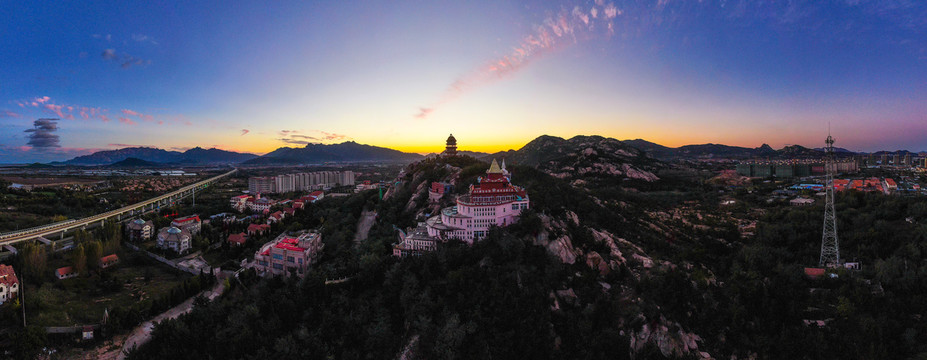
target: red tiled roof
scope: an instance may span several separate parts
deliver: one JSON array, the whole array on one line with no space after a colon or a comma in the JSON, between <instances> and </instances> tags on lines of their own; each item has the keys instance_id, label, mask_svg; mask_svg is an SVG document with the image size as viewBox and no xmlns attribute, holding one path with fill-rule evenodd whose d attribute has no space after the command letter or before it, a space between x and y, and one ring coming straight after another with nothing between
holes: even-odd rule
<instances>
[{"instance_id":1,"label":"red tiled roof","mask_svg":"<svg viewBox=\"0 0 927 360\"><path fill-rule=\"evenodd\" d=\"M106 263L114 261L118 261L119 259L117 255L118 254L110 254L112 255L105 256L100 259L101 262Z\"/></svg>"},{"instance_id":2,"label":"red tiled roof","mask_svg":"<svg viewBox=\"0 0 927 360\"><path fill-rule=\"evenodd\" d=\"M5 285L11 286L15 283L18 283L18 279L12 266L4 265L0 265L0 283L7 284Z\"/></svg>"},{"instance_id":3,"label":"red tiled roof","mask_svg":"<svg viewBox=\"0 0 927 360\"><path fill-rule=\"evenodd\" d=\"M235 243L244 244L246 241L246 237L244 233L240 233L236 234L230 234L227 241Z\"/></svg>"},{"instance_id":4,"label":"red tiled roof","mask_svg":"<svg viewBox=\"0 0 927 360\"><path fill-rule=\"evenodd\" d=\"M74 271L73 267L69 266L65 267L62 267L57 269L56 272L59 276L62 276L74 273Z\"/></svg>"},{"instance_id":5,"label":"red tiled roof","mask_svg":"<svg viewBox=\"0 0 927 360\"><path fill-rule=\"evenodd\" d=\"M804 272L806 276L813 277L819 277L824 275L825 273L825 269L823 268L804 268Z\"/></svg>"},{"instance_id":6,"label":"red tiled roof","mask_svg":"<svg viewBox=\"0 0 927 360\"><path fill-rule=\"evenodd\" d=\"M250 232L259 231L263 231L269 229L269 225L263 224L250 224L248 227L247 231Z\"/></svg>"},{"instance_id":7,"label":"red tiled roof","mask_svg":"<svg viewBox=\"0 0 927 360\"><path fill-rule=\"evenodd\" d=\"M200 219L197 214L192 216L180 218L175 218L172 222L179 223L184 223L192 221L200 222Z\"/></svg>"}]
</instances>

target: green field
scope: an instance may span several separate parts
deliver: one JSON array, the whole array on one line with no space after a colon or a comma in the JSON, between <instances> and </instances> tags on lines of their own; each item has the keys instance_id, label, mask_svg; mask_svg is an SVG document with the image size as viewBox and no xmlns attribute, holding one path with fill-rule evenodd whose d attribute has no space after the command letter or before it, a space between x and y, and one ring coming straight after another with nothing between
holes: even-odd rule
<instances>
[{"instance_id":1,"label":"green field","mask_svg":"<svg viewBox=\"0 0 927 360\"><path fill-rule=\"evenodd\" d=\"M47 326L68 326L82 324L100 323L105 309L111 310L118 307L127 307L137 302L157 298L169 292L190 276L134 253L126 253L119 265L101 271L103 273L63 280L46 281L39 287L26 285L26 306L27 320L30 325ZM54 269L68 264L50 260L49 269Z\"/></svg>"}]
</instances>

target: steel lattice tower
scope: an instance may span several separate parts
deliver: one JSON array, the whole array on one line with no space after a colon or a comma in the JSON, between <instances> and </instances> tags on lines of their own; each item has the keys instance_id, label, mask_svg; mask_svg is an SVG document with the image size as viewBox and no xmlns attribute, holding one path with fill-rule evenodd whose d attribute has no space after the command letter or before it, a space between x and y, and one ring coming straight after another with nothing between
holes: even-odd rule
<instances>
[{"instance_id":1,"label":"steel lattice tower","mask_svg":"<svg viewBox=\"0 0 927 360\"><path fill-rule=\"evenodd\" d=\"M828 134L825 147L826 197L820 260L819 266L824 266L831 265L835 266L840 264L839 251L835 213L834 196L834 178L836 167L834 153L834 139Z\"/></svg>"}]
</instances>

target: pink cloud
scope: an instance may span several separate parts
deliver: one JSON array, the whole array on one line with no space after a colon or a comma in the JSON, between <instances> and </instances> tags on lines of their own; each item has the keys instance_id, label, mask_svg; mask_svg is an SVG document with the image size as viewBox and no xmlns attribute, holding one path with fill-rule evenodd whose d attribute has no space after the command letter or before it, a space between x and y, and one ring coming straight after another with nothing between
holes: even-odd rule
<instances>
[{"instance_id":1,"label":"pink cloud","mask_svg":"<svg viewBox=\"0 0 927 360\"><path fill-rule=\"evenodd\" d=\"M50 104L44 104L43 107L45 109L49 112L55 114L60 118L64 118L65 116L63 112L64 107L60 105Z\"/></svg>"},{"instance_id":2,"label":"pink cloud","mask_svg":"<svg viewBox=\"0 0 927 360\"><path fill-rule=\"evenodd\" d=\"M122 112L122 113L129 116L140 116L141 114L135 111L127 109L124 109L120 111Z\"/></svg>"},{"instance_id":3,"label":"pink cloud","mask_svg":"<svg viewBox=\"0 0 927 360\"><path fill-rule=\"evenodd\" d=\"M125 117L119 117L118 120L123 123L130 125L136 125L137 123L129 118Z\"/></svg>"},{"instance_id":4,"label":"pink cloud","mask_svg":"<svg viewBox=\"0 0 927 360\"><path fill-rule=\"evenodd\" d=\"M41 103L43 104L49 101L51 99L47 96L42 96L44 97L39 97L34 99L34 102Z\"/></svg>"},{"instance_id":5,"label":"pink cloud","mask_svg":"<svg viewBox=\"0 0 927 360\"><path fill-rule=\"evenodd\" d=\"M439 106L455 99L465 93L479 87L510 77L530 64L534 60L554 51L564 48L584 38L590 38L597 35L596 29L608 29L608 36L613 32L612 20L622 12L612 4L606 4L597 2L588 13L575 6L572 11L562 10L556 15L548 17L534 27L534 31L523 38L508 54L492 60L458 78L443 92L432 106L420 107L414 118L424 119L430 116ZM600 13L605 15L600 17Z\"/></svg>"},{"instance_id":6,"label":"pink cloud","mask_svg":"<svg viewBox=\"0 0 927 360\"><path fill-rule=\"evenodd\" d=\"M241 132L241 136L248 134L251 131L247 129L242 129Z\"/></svg>"},{"instance_id":7,"label":"pink cloud","mask_svg":"<svg viewBox=\"0 0 927 360\"><path fill-rule=\"evenodd\" d=\"M5 117L19 118L23 116L19 114L12 111L6 110L0 110L0 118Z\"/></svg>"},{"instance_id":8,"label":"pink cloud","mask_svg":"<svg viewBox=\"0 0 927 360\"><path fill-rule=\"evenodd\" d=\"M111 119L107 116L102 114L99 114L98 117L104 122L109 122L110 120Z\"/></svg>"}]
</instances>

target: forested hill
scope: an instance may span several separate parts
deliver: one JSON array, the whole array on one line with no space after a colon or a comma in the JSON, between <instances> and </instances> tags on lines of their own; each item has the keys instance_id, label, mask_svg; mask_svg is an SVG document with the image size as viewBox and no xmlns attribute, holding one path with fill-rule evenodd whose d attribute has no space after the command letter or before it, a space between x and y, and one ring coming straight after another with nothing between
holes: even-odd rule
<instances>
[{"instance_id":1,"label":"forested hill","mask_svg":"<svg viewBox=\"0 0 927 360\"><path fill-rule=\"evenodd\" d=\"M545 135L537 138L519 149L496 153L483 158L485 160L492 159L505 160L507 164L531 166L554 176L568 180L577 180L583 183L604 178L610 181L627 179L651 182L660 179L654 173L668 167L666 164L647 156L641 151L614 139L597 136L577 136L567 139Z\"/></svg>"},{"instance_id":2,"label":"forested hill","mask_svg":"<svg viewBox=\"0 0 927 360\"><path fill-rule=\"evenodd\" d=\"M536 359L765 358L776 359L911 358L925 352L924 302L918 300L927 287L918 274L926 272L927 209L915 199L891 198L876 194L842 194L837 205L843 240L869 268L859 273L835 272L839 277L813 280L802 277L802 268L817 261L814 255L819 246L820 206L796 208L771 204L744 189L735 207L718 207L720 188L697 183L672 191L647 191L615 185L598 188L576 185L529 166L509 165L513 183L527 188L532 206L516 224L497 230L472 247L453 241L424 256L398 259L391 256L391 245L397 241L395 227L406 229L443 206L452 205L452 197L428 205L427 189L432 181L455 181L458 194L485 172L487 163L461 155L412 162L381 201L374 192L320 201L287 221L282 227L322 227L325 255L304 281L260 280L247 270L218 301L197 305L192 313L157 325L151 342L129 355L133 359L164 358L395 358L418 359L450 358L471 359L527 358ZM356 245L352 241L357 219L365 208L379 214L368 239ZM742 238L733 219L754 214L761 220L754 237ZM324 281L346 276L351 280L337 285Z\"/></svg>"}]
</instances>

